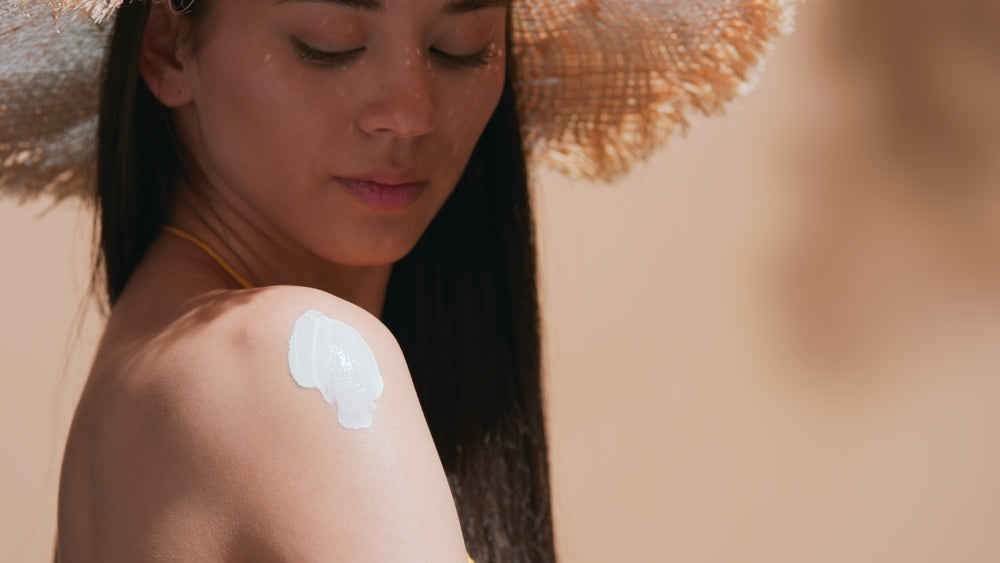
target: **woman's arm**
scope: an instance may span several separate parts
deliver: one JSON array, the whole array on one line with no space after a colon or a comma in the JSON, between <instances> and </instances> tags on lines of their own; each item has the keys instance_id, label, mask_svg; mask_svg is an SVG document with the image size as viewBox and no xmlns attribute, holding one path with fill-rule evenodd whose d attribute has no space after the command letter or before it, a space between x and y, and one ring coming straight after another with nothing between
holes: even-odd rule
<instances>
[{"instance_id":1,"label":"woman's arm","mask_svg":"<svg viewBox=\"0 0 1000 563\"><path fill-rule=\"evenodd\" d=\"M207 330L199 330L197 343L182 335L171 359L156 362L177 373L156 380L164 382L154 403L164 410L158 434L173 453L161 461L165 478L179 482L177 501L187 509L176 511L165 503L163 516L149 533L158 540L150 544L180 557L190 543L192 528L212 529L213 542L226 556L297 561L466 561L465 548L453 499L401 352L392 335L378 320L355 306L324 293L302 288L266 288L211 306L216 313ZM368 428L348 429L338 419L338 410L316 389L300 387L289 372L289 345L295 320L311 308L353 327L371 348L384 385Z\"/></svg>"}]
</instances>

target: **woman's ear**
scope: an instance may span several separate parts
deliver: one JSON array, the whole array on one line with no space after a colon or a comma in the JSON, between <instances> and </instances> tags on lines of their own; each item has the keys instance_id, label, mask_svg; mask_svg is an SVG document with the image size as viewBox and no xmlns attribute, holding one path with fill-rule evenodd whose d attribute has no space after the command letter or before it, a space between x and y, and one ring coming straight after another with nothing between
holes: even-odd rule
<instances>
[{"instance_id":1,"label":"woman's ear","mask_svg":"<svg viewBox=\"0 0 1000 563\"><path fill-rule=\"evenodd\" d=\"M189 54L183 34L183 26L179 16L170 9L166 1L153 1L151 6L143 37L139 66L139 70L148 88L163 105L169 107L178 107L186 104L192 99L185 68L185 63Z\"/></svg>"}]
</instances>

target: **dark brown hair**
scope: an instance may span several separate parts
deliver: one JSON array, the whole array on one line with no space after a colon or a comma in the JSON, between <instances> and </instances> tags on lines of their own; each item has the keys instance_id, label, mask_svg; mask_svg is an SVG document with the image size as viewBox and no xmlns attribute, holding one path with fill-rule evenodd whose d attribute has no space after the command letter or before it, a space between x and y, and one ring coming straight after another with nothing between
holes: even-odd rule
<instances>
[{"instance_id":1,"label":"dark brown hair","mask_svg":"<svg viewBox=\"0 0 1000 563\"><path fill-rule=\"evenodd\" d=\"M454 192L411 253L393 267L382 318L404 350L422 407L451 485L469 552L479 562L555 561L547 454L540 372L541 360L533 221L528 190L528 178L512 80L514 73L512 57L508 57L507 81L500 100ZM138 73L138 62L149 2L127 2L119 9L106 59L98 132L99 256L94 275L103 274L109 306L116 302L135 268L166 220L185 169L169 113L152 95ZM196 34L210 4L202 0L185 7Z\"/></svg>"}]
</instances>

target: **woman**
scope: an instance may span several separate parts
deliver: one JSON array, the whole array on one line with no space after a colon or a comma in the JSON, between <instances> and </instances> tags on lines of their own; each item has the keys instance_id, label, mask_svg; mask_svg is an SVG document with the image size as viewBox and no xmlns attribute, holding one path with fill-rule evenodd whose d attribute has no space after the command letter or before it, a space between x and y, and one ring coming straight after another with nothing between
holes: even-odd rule
<instances>
[{"instance_id":1,"label":"woman","mask_svg":"<svg viewBox=\"0 0 1000 563\"><path fill-rule=\"evenodd\" d=\"M623 95L599 97L600 119L552 93L565 84L545 79L560 21L568 31L576 15L607 22L595 3L560 9L558 2L520 8L521 58L515 57L514 5L502 0L199 0L179 3L127 3L118 10L106 57L98 133L97 183L101 270L112 311L68 439L60 487L58 556L64 561L223 560L465 561L554 561L540 371L535 258L520 117L540 123L535 96L549 95L548 119L564 133L548 136L548 149L593 177L610 177L657 144L691 103L708 111L728 101L788 12L784 2L748 2L728 12L705 9L698 29L708 38L729 24L740 30L734 49L693 54L690 72L670 65L673 83L639 77L619 83ZM649 5L648 38L623 24L615 34L648 42L661 21L690 25L691 14L665 3ZM714 85L713 97L690 98L698 81ZM595 87L613 73L607 69L579 81ZM528 135L531 148L546 144L543 127ZM100 16L114 7L98 1L90 11ZM522 80L521 106L515 101L514 77Z\"/></svg>"},{"instance_id":2,"label":"woman","mask_svg":"<svg viewBox=\"0 0 1000 563\"><path fill-rule=\"evenodd\" d=\"M60 495L60 552L65 560L159 560L182 552L216 560L245 557L281 560L464 561L465 544L442 464L454 475L458 505L468 507L466 536L474 553L487 560L552 559L552 536L539 386L534 266L524 168L505 64L506 8L502 3L434 1L370 3L215 0L177 11L162 3L125 5L118 15L110 46L99 133L99 190L103 258L112 312L72 428L66 452ZM384 386L369 428L345 428L337 419L342 408L301 387L288 374L289 339L296 319L311 309L354 327L373 351ZM431 425L439 427L440 461L413 384L433 402L425 405ZM409 253L455 188L455 195L419 248ZM408 366L389 329L411 350ZM203 241L220 261L177 233ZM487 126L491 128L466 171L477 140ZM500 481L509 485L488 495L484 485ZM161 233L162 224L182 230Z\"/></svg>"}]
</instances>

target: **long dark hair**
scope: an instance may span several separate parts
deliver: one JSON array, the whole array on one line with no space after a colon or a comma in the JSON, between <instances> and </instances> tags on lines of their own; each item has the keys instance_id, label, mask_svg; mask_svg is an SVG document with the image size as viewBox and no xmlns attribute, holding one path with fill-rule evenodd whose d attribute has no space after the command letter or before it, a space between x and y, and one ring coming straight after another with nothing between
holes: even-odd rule
<instances>
[{"instance_id":1,"label":"long dark hair","mask_svg":"<svg viewBox=\"0 0 1000 563\"><path fill-rule=\"evenodd\" d=\"M469 552L478 561L554 561L547 450L540 376L540 344L534 236L525 157L512 82L513 58L508 56L507 79L499 104L487 125L454 192L411 253L393 267L382 318L404 350L422 407L451 485ZM100 241L95 275L103 274L109 306L115 304L135 268L168 217L185 166L168 111L153 96L137 72L142 37L149 11L149 2L126 2L119 10L106 58L98 132L98 200ZM193 2L186 11L194 30L202 22L207 2Z\"/></svg>"}]
</instances>

